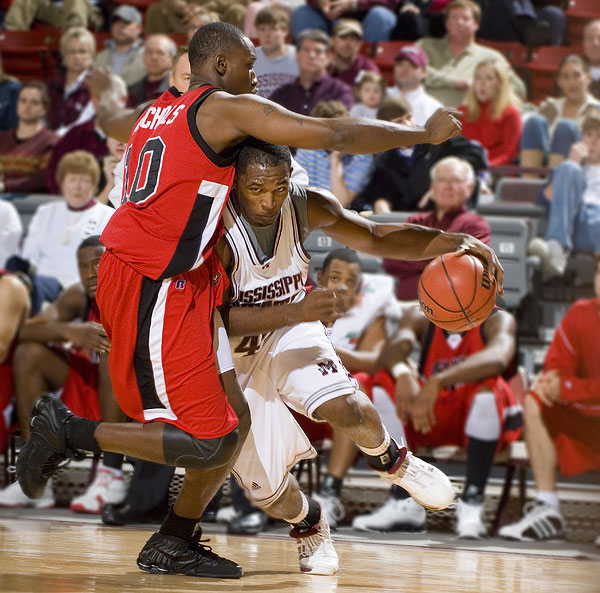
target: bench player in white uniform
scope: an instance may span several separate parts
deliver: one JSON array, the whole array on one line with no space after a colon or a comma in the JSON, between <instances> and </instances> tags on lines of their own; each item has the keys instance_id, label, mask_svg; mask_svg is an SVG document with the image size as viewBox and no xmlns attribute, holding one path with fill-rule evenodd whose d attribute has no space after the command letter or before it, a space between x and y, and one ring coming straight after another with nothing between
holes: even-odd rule
<instances>
[{"instance_id":1,"label":"bench player in white uniform","mask_svg":"<svg viewBox=\"0 0 600 593\"><path fill-rule=\"evenodd\" d=\"M373 255L409 259L427 259L458 250L472 252L486 259L491 269L501 274L501 267L493 251L474 238L410 225L383 225L370 222L344 209L334 197L321 192L290 192L290 159L288 149L249 141L238 157L236 179L225 213L226 242L220 244L220 254L231 279L231 307L225 311L238 379L251 408L252 428L233 470L253 503L294 526L291 533L298 540L301 570L318 574L334 574L338 568L338 559L331 543L328 525L317 502L301 493L289 470L299 459L314 456L314 450L285 405L316 420L327 420L335 429L344 430L363 452L370 466L382 477L409 490L426 508L445 509L454 499L452 484L441 471L417 458L391 440L374 407L342 365L319 320L331 321L346 309L343 293L332 290L313 290L305 297L304 284L307 276L309 259L301 243L313 228L322 228L335 239Z\"/></svg>"}]
</instances>

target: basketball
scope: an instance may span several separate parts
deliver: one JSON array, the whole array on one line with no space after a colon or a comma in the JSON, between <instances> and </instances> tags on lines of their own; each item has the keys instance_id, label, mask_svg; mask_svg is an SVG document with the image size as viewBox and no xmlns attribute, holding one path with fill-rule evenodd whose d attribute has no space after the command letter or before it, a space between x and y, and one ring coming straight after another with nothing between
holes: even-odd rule
<instances>
[{"instance_id":1,"label":"basketball","mask_svg":"<svg viewBox=\"0 0 600 593\"><path fill-rule=\"evenodd\" d=\"M453 254L446 254L431 261L424 270L419 281L418 294L420 307L429 320L442 329L453 332L462 332L477 327L486 320L494 308L496 300L496 283L481 259L468 254L459 255Z\"/></svg>"}]
</instances>

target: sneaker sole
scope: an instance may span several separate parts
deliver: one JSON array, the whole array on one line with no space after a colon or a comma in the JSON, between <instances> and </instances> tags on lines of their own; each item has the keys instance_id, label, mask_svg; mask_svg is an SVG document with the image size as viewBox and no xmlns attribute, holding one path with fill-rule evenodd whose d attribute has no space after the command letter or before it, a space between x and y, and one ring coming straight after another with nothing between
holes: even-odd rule
<instances>
[{"instance_id":1,"label":"sneaker sole","mask_svg":"<svg viewBox=\"0 0 600 593\"><path fill-rule=\"evenodd\" d=\"M406 526L404 525L388 527L384 529L369 527L362 526L358 527L353 525L353 529L360 531L366 532L377 533L395 533L399 532L406 533L426 533L427 529L423 526Z\"/></svg>"},{"instance_id":2,"label":"sneaker sole","mask_svg":"<svg viewBox=\"0 0 600 593\"><path fill-rule=\"evenodd\" d=\"M320 568L318 567L311 569L302 568L300 569L303 574L308 574L316 576L332 576L338 574L339 570L339 566L334 568L332 567L324 567Z\"/></svg>"},{"instance_id":3,"label":"sneaker sole","mask_svg":"<svg viewBox=\"0 0 600 593\"><path fill-rule=\"evenodd\" d=\"M179 575L203 578L238 579L244 574L241 570L239 575L225 574L217 574L213 573L209 574L192 574L180 572L173 572L152 564L148 565L137 560L137 565L142 571L154 574L166 574Z\"/></svg>"}]
</instances>

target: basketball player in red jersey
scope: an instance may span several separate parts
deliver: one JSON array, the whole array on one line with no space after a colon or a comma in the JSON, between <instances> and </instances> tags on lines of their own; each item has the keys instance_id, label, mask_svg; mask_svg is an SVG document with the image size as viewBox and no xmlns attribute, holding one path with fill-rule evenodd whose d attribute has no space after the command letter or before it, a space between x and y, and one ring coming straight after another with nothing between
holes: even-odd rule
<instances>
[{"instance_id":1,"label":"basketball player in red jersey","mask_svg":"<svg viewBox=\"0 0 600 593\"><path fill-rule=\"evenodd\" d=\"M228 402L216 372L212 342L212 314L227 280L212 248L220 236L220 219L235 173L235 147L249 135L271 142L306 148L323 148L354 153L370 153L424 142L439 143L461 132L454 111L439 109L421 129L372 120L323 120L300 116L256 95L257 83L253 68L256 57L254 47L238 28L224 23L212 23L200 28L190 42L189 53L192 75L189 91L179 96L170 88L138 119L128 144L122 205L101 237L107 248L100 266L97 298L104 326L111 341L110 368L115 394L123 411L142 424L95 423L74 417L53 400L44 397L36 406L32 437L19 456L17 475L26 494L39 497L49 476L63 459L74 456L78 450L119 452L160 463L183 466L187 469L183 490L158 533L153 535L138 557L138 566L147 571L236 578L243 574L240 566L218 556L200 543L196 525L201 512L226 477L249 427L249 414L240 390L232 386ZM502 270L491 252L487 253L488 263L502 285ZM122 140L122 128L114 132L106 125L107 134ZM450 238L449 252L459 246Z\"/></svg>"},{"instance_id":2,"label":"basketball player in red jersey","mask_svg":"<svg viewBox=\"0 0 600 593\"><path fill-rule=\"evenodd\" d=\"M382 359L396 377L396 409L404 425L407 441L410 447L457 445L467 449L466 480L461 498L458 502L456 532L458 537L479 538L486 535L483 513L484 490L496 451L520 436L522 424L521 409L513 392L502 376L513 374L516 349L516 321L510 313L497 309L481 326L463 333L449 333L433 325L417 306L408 311L400 321L396 336L384 347ZM393 486L391 497L382 508L370 515L354 518L353 527L368 531L418 530L425 528L425 511L404 488ZM418 344L421 348L420 367L417 373L408 362L410 354Z\"/></svg>"}]
</instances>

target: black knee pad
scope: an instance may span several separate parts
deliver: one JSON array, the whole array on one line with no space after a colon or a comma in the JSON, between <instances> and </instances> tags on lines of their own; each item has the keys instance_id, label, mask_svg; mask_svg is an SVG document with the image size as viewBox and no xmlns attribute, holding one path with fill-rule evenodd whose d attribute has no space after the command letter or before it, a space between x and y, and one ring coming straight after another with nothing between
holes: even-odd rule
<instances>
[{"instance_id":1,"label":"black knee pad","mask_svg":"<svg viewBox=\"0 0 600 593\"><path fill-rule=\"evenodd\" d=\"M166 424L163 433L163 448L166 464L174 466L195 469L211 469L219 467L228 462L236 451L239 439L239 434L237 428L222 437L210 439L198 439L170 424Z\"/></svg>"}]
</instances>

